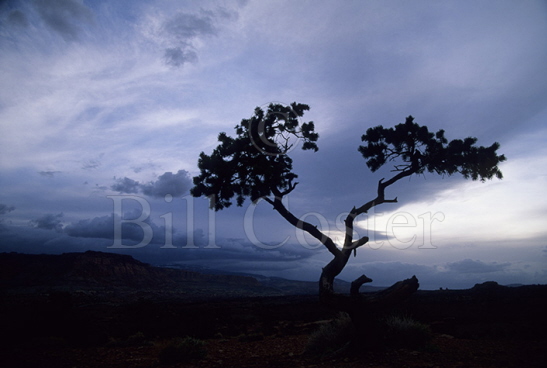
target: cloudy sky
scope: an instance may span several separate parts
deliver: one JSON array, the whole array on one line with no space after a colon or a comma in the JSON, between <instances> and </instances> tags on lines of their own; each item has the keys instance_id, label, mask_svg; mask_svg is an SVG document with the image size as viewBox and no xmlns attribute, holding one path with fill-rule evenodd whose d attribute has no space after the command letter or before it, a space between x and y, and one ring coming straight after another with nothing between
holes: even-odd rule
<instances>
[{"instance_id":1,"label":"cloudy sky","mask_svg":"<svg viewBox=\"0 0 547 368\"><path fill-rule=\"evenodd\" d=\"M547 4L543 1L199 1L6 0L0 3L0 252L57 253L91 250L125 253L152 264L179 264L316 281L331 253L291 227L263 201L211 213L206 199L190 198L191 177L196 175L199 152L211 153L220 131L232 134L235 125L252 114L255 107L297 101L311 106L303 120L314 121L320 135L318 153L295 149L291 154L300 183L286 203L296 215L314 223L335 238L339 237L342 217L352 208L374 198L377 180L390 174L388 170L371 174L357 149L368 126L400 124L409 115L432 130L445 129L448 139L476 136L482 146L498 141L508 160L500 166L505 178L480 184L458 177L415 176L389 187L387 196L399 198L398 204L385 204L358 220L357 234L371 237L370 243L359 250L339 277L350 281L363 273L375 280L373 285L388 285L415 274L424 289L472 287L475 283L494 280L500 283L547 283L547 97Z\"/></svg>"}]
</instances>

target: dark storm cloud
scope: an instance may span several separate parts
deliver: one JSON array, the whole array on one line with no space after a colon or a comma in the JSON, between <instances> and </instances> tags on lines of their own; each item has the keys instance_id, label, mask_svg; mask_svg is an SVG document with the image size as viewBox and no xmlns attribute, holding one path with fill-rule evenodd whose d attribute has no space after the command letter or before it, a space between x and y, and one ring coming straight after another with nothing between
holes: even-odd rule
<instances>
[{"instance_id":1,"label":"dark storm cloud","mask_svg":"<svg viewBox=\"0 0 547 368\"><path fill-rule=\"evenodd\" d=\"M512 264L508 263L495 263L497 262L485 263L478 260L464 259L464 260L447 264L447 267L450 271L460 273L487 273L504 271L508 267Z\"/></svg>"},{"instance_id":2,"label":"dark storm cloud","mask_svg":"<svg viewBox=\"0 0 547 368\"><path fill-rule=\"evenodd\" d=\"M128 222L128 220L135 219L141 214L131 212L125 214L122 220L114 218L119 215L114 214L86 219L67 225L64 230L66 234L72 237L95 238L114 239L114 231L115 221L120 224L122 237L127 240L131 240L139 242L143 239L143 227L139 224ZM155 235L165 232L152 222L149 217L142 222L149 225Z\"/></svg>"},{"instance_id":3,"label":"dark storm cloud","mask_svg":"<svg viewBox=\"0 0 547 368\"><path fill-rule=\"evenodd\" d=\"M36 228L47 230L54 230L60 233L63 229L62 219L63 213L58 214L46 214L34 220L30 220L30 225Z\"/></svg>"},{"instance_id":4,"label":"dark storm cloud","mask_svg":"<svg viewBox=\"0 0 547 368\"><path fill-rule=\"evenodd\" d=\"M93 20L93 14L91 10L85 6L82 2L74 0L36 0L34 3L35 8L47 27L58 33L67 41L77 40L82 31L81 27L82 23L90 24Z\"/></svg>"},{"instance_id":5,"label":"dark storm cloud","mask_svg":"<svg viewBox=\"0 0 547 368\"><path fill-rule=\"evenodd\" d=\"M65 233L71 236L75 237L98 238L112 239L114 235L114 214L107 216L96 217L92 219L84 219L66 226Z\"/></svg>"},{"instance_id":6,"label":"dark storm cloud","mask_svg":"<svg viewBox=\"0 0 547 368\"><path fill-rule=\"evenodd\" d=\"M15 207L0 203L0 215L3 215L8 213L16 209L15 208Z\"/></svg>"},{"instance_id":7,"label":"dark storm cloud","mask_svg":"<svg viewBox=\"0 0 547 368\"><path fill-rule=\"evenodd\" d=\"M133 194L138 193L141 189L141 184L137 181L134 180L127 177L116 179L116 183L111 186L111 189L118 192L123 193Z\"/></svg>"},{"instance_id":8,"label":"dark storm cloud","mask_svg":"<svg viewBox=\"0 0 547 368\"><path fill-rule=\"evenodd\" d=\"M67 225L63 230L64 234L74 238L105 239L110 241L109 247L117 249L146 247L157 249L157 246L165 246L169 248L186 246L191 238L196 247L207 243L202 231L198 229L194 232L194 236L190 237L185 233L178 232L175 228L157 225L153 220L150 214L143 213L141 209L136 209L127 212L122 216L113 213L109 215L99 216L89 219L84 219ZM115 239L117 230L121 239ZM170 239L168 243L166 237L169 234ZM136 243L141 245L139 247L135 247ZM142 215L147 217L142 219Z\"/></svg>"},{"instance_id":9,"label":"dark storm cloud","mask_svg":"<svg viewBox=\"0 0 547 368\"><path fill-rule=\"evenodd\" d=\"M143 194L159 198L163 197L169 194L174 197L178 197L183 195L191 188L192 182L187 171L183 170L179 170L175 175L171 172L166 172L158 178L155 182L151 182L142 186Z\"/></svg>"},{"instance_id":10,"label":"dark storm cloud","mask_svg":"<svg viewBox=\"0 0 547 368\"><path fill-rule=\"evenodd\" d=\"M219 238L210 242L206 235L200 229L194 233L194 240L193 245L187 246L186 234L182 234L175 238L173 242L176 247L163 249L153 245L134 250L130 254L149 263L160 265L178 265L182 267L189 265L232 272L248 272L260 274L260 270L273 269L279 272L305 266L309 259L316 253L308 250L302 251L300 246L287 244L281 248L268 250L261 249L244 239L235 239Z\"/></svg>"},{"instance_id":11,"label":"dark storm cloud","mask_svg":"<svg viewBox=\"0 0 547 368\"><path fill-rule=\"evenodd\" d=\"M87 250L108 251L108 246L112 244L112 240L93 238L81 238L71 237L64 233L27 226L0 226L0 252L13 252L37 254L45 253L48 254L58 254L68 252L83 252Z\"/></svg>"},{"instance_id":12,"label":"dark storm cloud","mask_svg":"<svg viewBox=\"0 0 547 368\"><path fill-rule=\"evenodd\" d=\"M116 179L116 183L111 186L111 189L121 193L134 194L140 192L150 197L161 198L170 195L174 197L179 197L188 192L192 185L192 182L188 172L184 170L179 170L175 175L171 172L166 172L158 177L157 181L152 181L148 183L142 183L127 177Z\"/></svg>"}]
</instances>

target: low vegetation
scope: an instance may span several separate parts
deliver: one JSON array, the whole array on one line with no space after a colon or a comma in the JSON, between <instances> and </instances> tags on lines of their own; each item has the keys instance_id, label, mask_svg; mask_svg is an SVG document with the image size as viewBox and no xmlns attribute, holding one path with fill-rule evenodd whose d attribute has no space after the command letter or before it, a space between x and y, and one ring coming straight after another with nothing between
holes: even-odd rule
<instances>
[{"instance_id":1,"label":"low vegetation","mask_svg":"<svg viewBox=\"0 0 547 368\"><path fill-rule=\"evenodd\" d=\"M341 349L349 343L354 333L354 328L351 319L348 314L344 312L340 312L337 317L330 321L321 325L319 328L310 335L306 348L306 353L312 355L317 355L321 356L331 354Z\"/></svg>"},{"instance_id":2,"label":"low vegetation","mask_svg":"<svg viewBox=\"0 0 547 368\"><path fill-rule=\"evenodd\" d=\"M432 336L429 326L415 320L407 316L391 315L384 319L383 324L385 327L384 341L387 346L399 348L419 348L423 347L431 340Z\"/></svg>"},{"instance_id":3,"label":"low vegetation","mask_svg":"<svg viewBox=\"0 0 547 368\"><path fill-rule=\"evenodd\" d=\"M158 357L160 364L169 365L179 363L184 363L204 358L207 354L204 341L195 338L189 337L182 338L178 337L164 343L159 352Z\"/></svg>"},{"instance_id":4,"label":"low vegetation","mask_svg":"<svg viewBox=\"0 0 547 368\"><path fill-rule=\"evenodd\" d=\"M416 349L425 347L433 336L430 327L407 316L393 314L383 318L380 322L380 326L379 330L383 331L382 335L377 337L380 339L377 347L392 348L409 348ZM355 334L355 329L349 315L345 312L341 312L332 320L323 324L315 331L310 335L306 349L307 354L318 356L326 356L340 351L349 346Z\"/></svg>"}]
</instances>

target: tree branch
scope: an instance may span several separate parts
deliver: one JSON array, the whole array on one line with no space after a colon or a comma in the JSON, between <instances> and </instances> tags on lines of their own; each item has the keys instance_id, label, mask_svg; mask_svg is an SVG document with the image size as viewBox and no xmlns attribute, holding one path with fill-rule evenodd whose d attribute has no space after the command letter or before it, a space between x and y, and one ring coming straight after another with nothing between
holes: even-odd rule
<instances>
[{"instance_id":1,"label":"tree branch","mask_svg":"<svg viewBox=\"0 0 547 368\"><path fill-rule=\"evenodd\" d=\"M292 192L296 187L299 183L297 182L293 184L292 181L293 180L290 180L288 189L283 192L280 193L281 197L285 196Z\"/></svg>"},{"instance_id":2,"label":"tree branch","mask_svg":"<svg viewBox=\"0 0 547 368\"><path fill-rule=\"evenodd\" d=\"M318 240L336 257L342 256L341 250L336 245L331 238L322 233L317 227L305 221L299 219L286 208L282 202L282 193L277 189L271 189L276 195L274 199L265 197L264 199L273 206L274 210L275 210L292 225L308 233L313 237ZM291 190L294 189L295 183Z\"/></svg>"},{"instance_id":3,"label":"tree branch","mask_svg":"<svg viewBox=\"0 0 547 368\"><path fill-rule=\"evenodd\" d=\"M405 177L413 174L416 170L403 170L385 183L383 178L378 182L377 197L358 208L354 207L352 209L344 221L346 230L344 243L342 251L344 252L353 250L355 256L357 248L365 244L369 241L368 237L364 237L356 241L353 241L353 226L355 218L359 215L368 212L373 207L383 203L397 203L397 196L393 199L385 199L385 188L399 180Z\"/></svg>"},{"instance_id":4,"label":"tree branch","mask_svg":"<svg viewBox=\"0 0 547 368\"><path fill-rule=\"evenodd\" d=\"M354 206L344 221L346 230L344 244L342 249L351 248L353 237L353 223L356 216L355 213L356 209L355 206Z\"/></svg>"},{"instance_id":5,"label":"tree branch","mask_svg":"<svg viewBox=\"0 0 547 368\"><path fill-rule=\"evenodd\" d=\"M399 180L413 174L417 171L413 169L409 169L400 172L388 180L384 182L384 177L378 182L377 197L367 203L351 212L355 212L354 218L361 214L365 213L373 207L383 203L397 203L397 197L393 199L385 199L385 188L393 184Z\"/></svg>"},{"instance_id":6,"label":"tree branch","mask_svg":"<svg viewBox=\"0 0 547 368\"><path fill-rule=\"evenodd\" d=\"M358 278L351 283L350 291L350 295L352 296L356 296L359 294L359 290L362 285L362 284L372 282L373 280L363 274Z\"/></svg>"},{"instance_id":7,"label":"tree branch","mask_svg":"<svg viewBox=\"0 0 547 368\"><path fill-rule=\"evenodd\" d=\"M365 244L369 241L369 237L366 236L359 239L360 240L354 241L351 244L350 250L351 249L353 249L354 250L361 246Z\"/></svg>"}]
</instances>

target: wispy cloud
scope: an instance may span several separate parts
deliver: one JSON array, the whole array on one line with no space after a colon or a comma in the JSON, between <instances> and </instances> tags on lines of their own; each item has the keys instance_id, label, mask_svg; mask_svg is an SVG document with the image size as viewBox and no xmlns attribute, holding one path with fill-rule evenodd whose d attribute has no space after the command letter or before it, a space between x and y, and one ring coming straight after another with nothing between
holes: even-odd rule
<instances>
[{"instance_id":1,"label":"wispy cloud","mask_svg":"<svg viewBox=\"0 0 547 368\"><path fill-rule=\"evenodd\" d=\"M85 170L97 169L98 168L101 166L101 159L104 155L105 154L101 154L99 158L95 159L91 159L87 160L82 163L82 169Z\"/></svg>"},{"instance_id":2,"label":"wispy cloud","mask_svg":"<svg viewBox=\"0 0 547 368\"><path fill-rule=\"evenodd\" d=\"M56 176L56 175L61 173L61 171L39 171L38 174L44 177L52 178Z\"/></svg>"}]
</instances>

